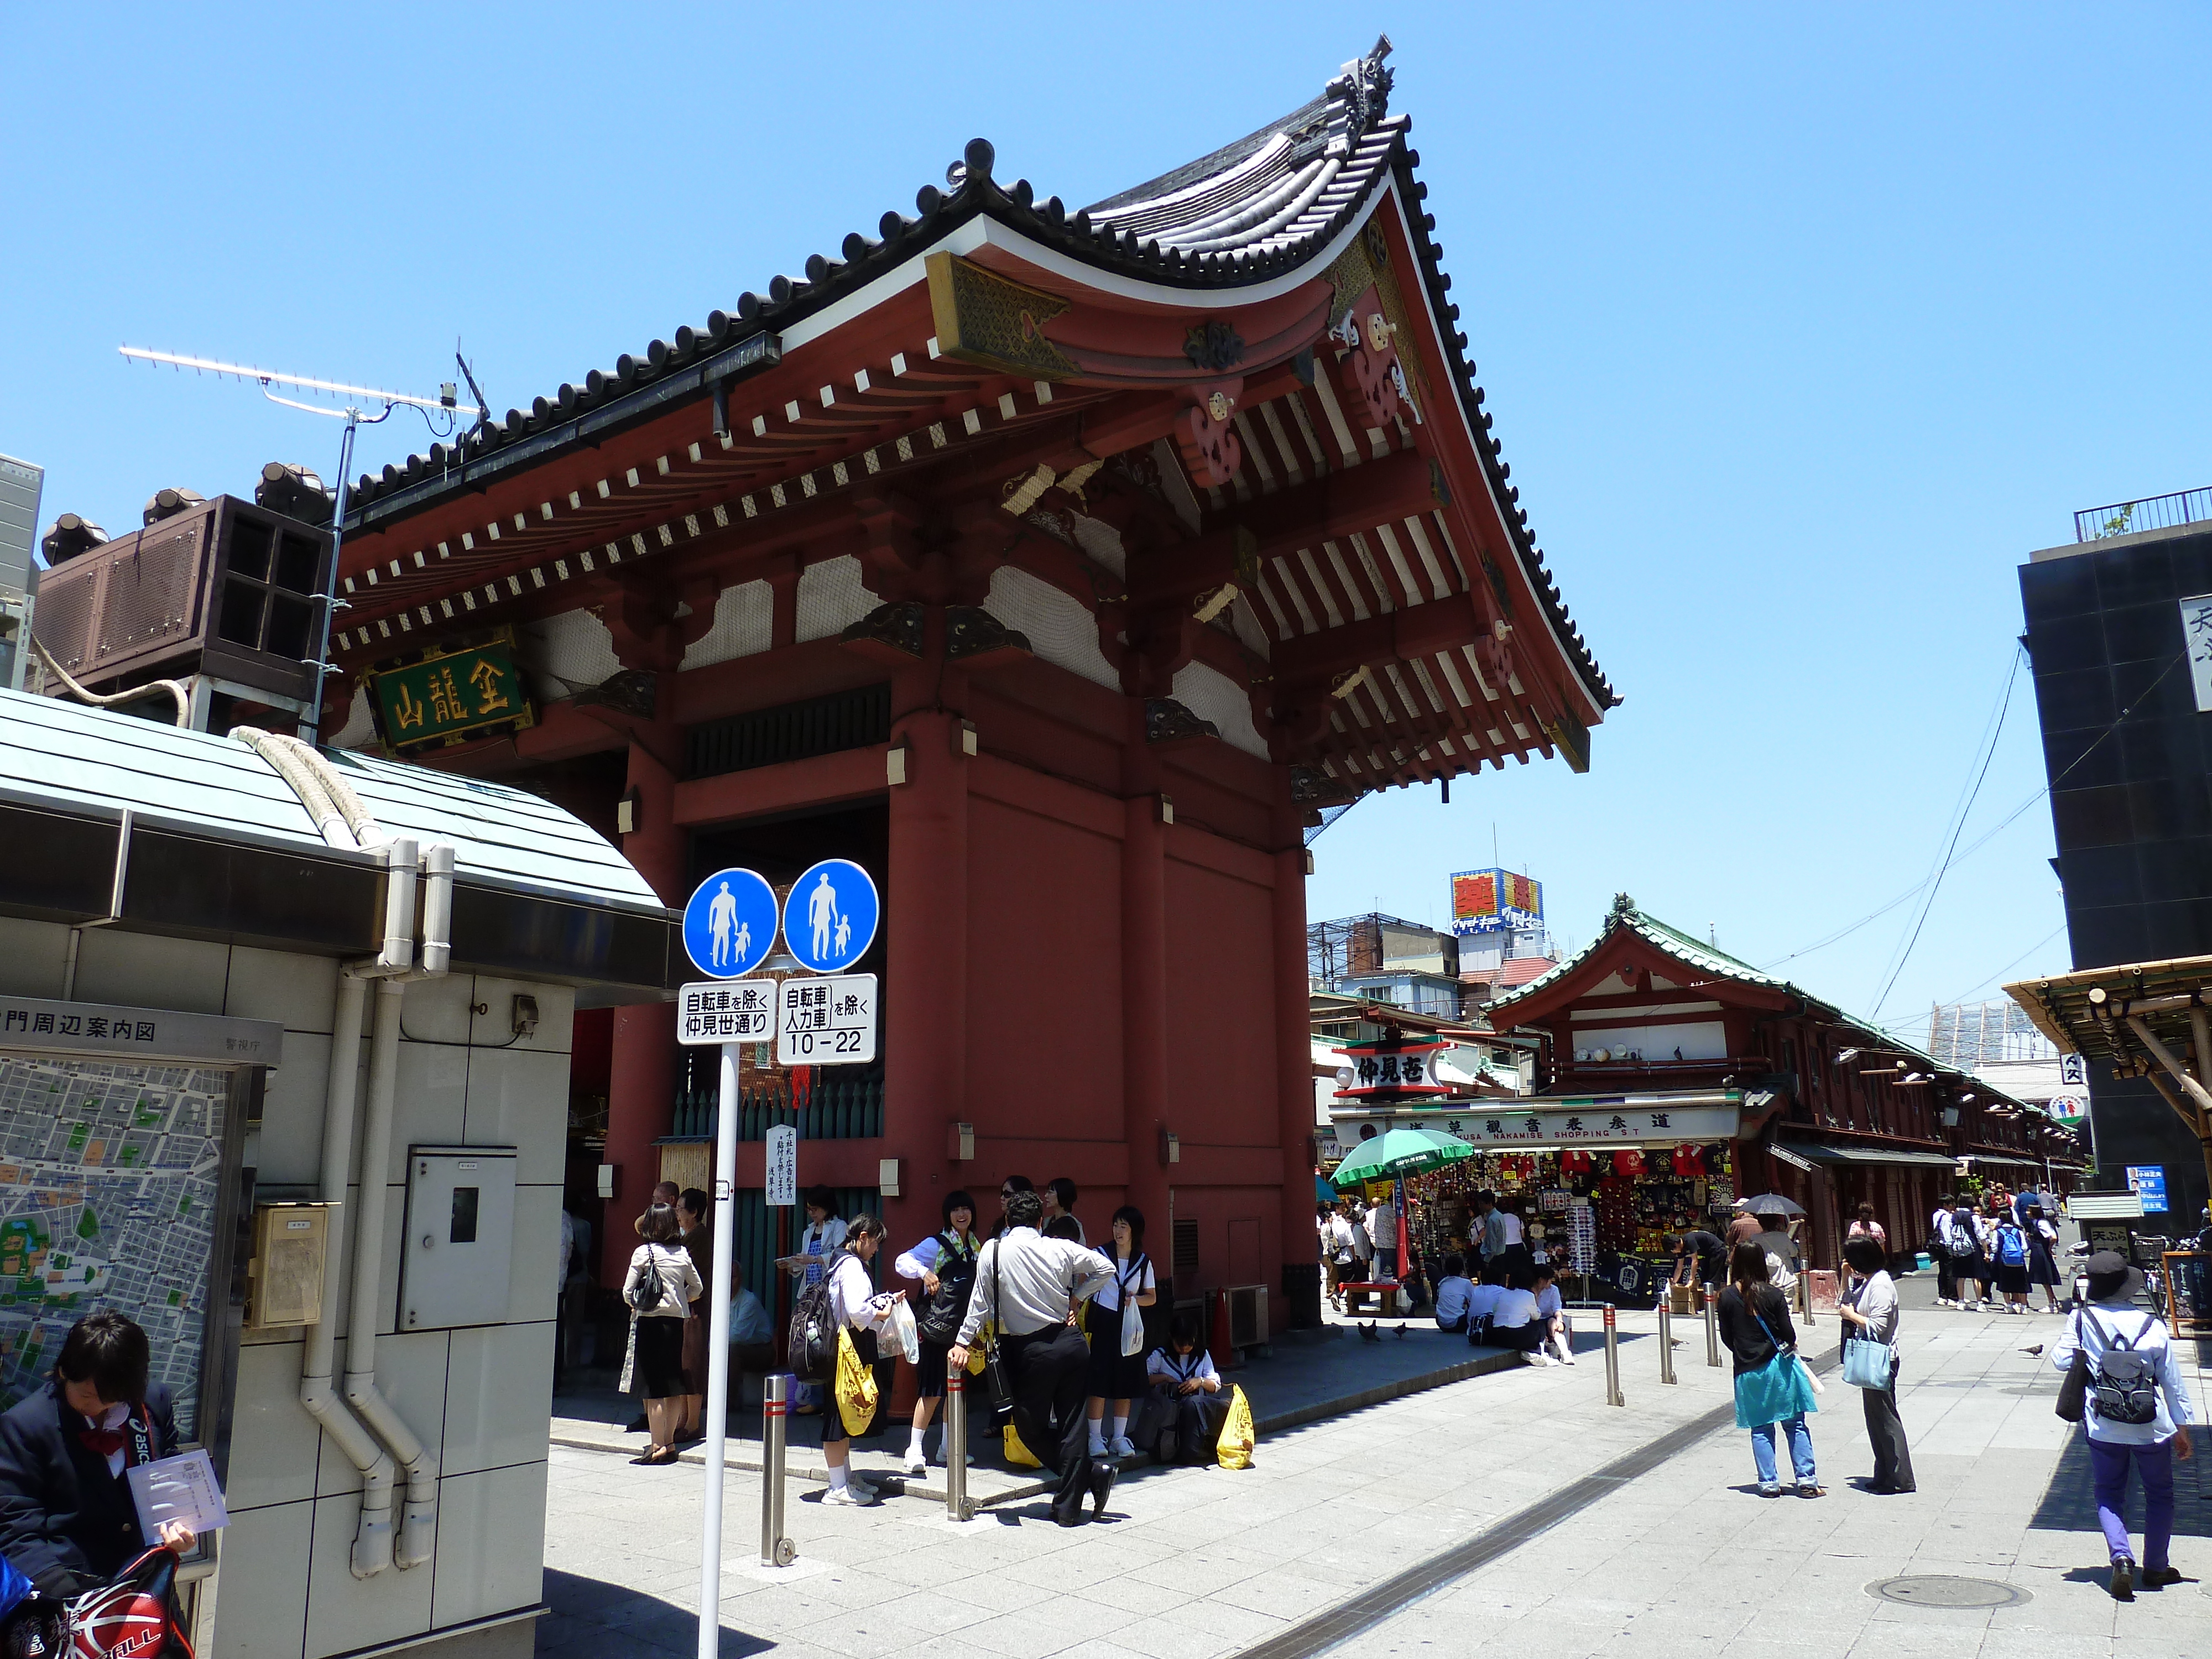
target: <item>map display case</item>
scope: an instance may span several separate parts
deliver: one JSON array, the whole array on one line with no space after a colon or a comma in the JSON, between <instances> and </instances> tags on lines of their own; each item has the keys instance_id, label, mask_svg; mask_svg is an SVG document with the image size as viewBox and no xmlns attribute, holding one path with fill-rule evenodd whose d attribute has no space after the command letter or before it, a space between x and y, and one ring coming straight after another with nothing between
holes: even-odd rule
<instances>
[{"instance_id":1,"label":"map display case","mask_svg":"<svg viewBox=\"0 0 2212 1659\"><path fill-rule=\"evenodd\" d=\"M171 1389L179 1438L207 1445L219 1471L225 1470L252 1210L252 1177L240 1156L247 1122L258 1117L266 1072L281 1059L282 1028L274 1023L92 1004L0 996L0 1408L10 1407L46 1384L70 1325L94 1310L113 1308L141 1324L149 1337L152 1380Z\"/></svg>"}]
</instances>

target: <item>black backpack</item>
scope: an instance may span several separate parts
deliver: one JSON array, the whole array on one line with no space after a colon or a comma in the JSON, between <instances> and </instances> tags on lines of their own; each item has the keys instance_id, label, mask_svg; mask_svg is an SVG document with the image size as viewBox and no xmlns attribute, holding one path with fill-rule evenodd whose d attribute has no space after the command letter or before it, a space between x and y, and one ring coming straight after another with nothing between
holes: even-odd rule
<instances>
[{"instance_id":1,"label":"black backpack","mask_svg":"<svg viewBox=\"0 0 2212 1659\"><path fill-rule=\"evenodd\" d=\"M1963 1260L1973 1257L1981 1253L1978 1230L1972 1212L1962 1206L1952 1212L1953 1224L1947 1245L1948 1254L1954 1259Z\"/></svg>"},{"instance_id":2,"label":"black backpack","mask_svg":"<svg viewBox=\"0 0 2212 1659\"><path fill-rule=\"evenodd\" d=\"M956 1339L966 1314L976 1273L976 1256L957 1250L948 1235L939 1236L943 1248L933 1267L940 1284L917 1322L917 1336L934 1346L949 1347Z\"/></svg>"},{"instance_id":3,"label":"black backpack","mask_svg":"<svg viewBox=\"0 0 2212 1659\"><path fill-rule=\"evenodd\" d=\"M798 1295L787 1331L787 1352L790 1370L799 1382L827 1383L834 1376L837 1356L837 1326L830 1296L830 1280L837 1263L834 1257L820 1282L805 1285Z\"/></svg>"},{"instance_id":4,"label":"black backpack","mask_svg":"<svg viewBox=\"0 0 2212 1659\"><path fill-rule=\"evenodd\" d=\"M2136 1352L2136 1345L2149 1334L2154 1321L2148 1316L2134 1341L2099 1324L2085 1308L2081 1317L2103 1339L2104 1353L2091 1369L2087 1381L2091 1408L2099 1418L2112 1423L2136 1425L2149 1425L2157 1419L2159 1377L2150 1357Z\"/></svg>"}]
</instances>

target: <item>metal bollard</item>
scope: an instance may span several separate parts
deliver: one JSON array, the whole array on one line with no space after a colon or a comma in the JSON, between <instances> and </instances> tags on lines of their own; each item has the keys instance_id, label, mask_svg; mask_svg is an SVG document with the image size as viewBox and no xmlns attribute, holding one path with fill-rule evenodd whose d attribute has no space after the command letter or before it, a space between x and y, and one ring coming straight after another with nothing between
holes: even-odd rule
<instances>
[{"instance_id":1,"label":"metal bollard","mask_svg":"<svg viewBox=\"0 0 2212 1659\"><path fill-rule=\"evenodd\" d=\"M1624 1407L1626 1402L1620 1384L1615 1308L1611 1304L1606 1304L1603 1310L1603 1330L1607 1404L1616 1407Z\"/></svg>"},{"instance_id":2,"label":"metal bollard","mask_svg":"<svg viewBox=\"0 0 2212 1659\"><path fill-rule=\"evenodd\" d=\"M1674 1384L1676 1380L1672 1354L1673 1340L1671 1332L1671 1307L1664 1289L1657 1308L1660 1350L1660 1379L1662 1384Z\"/></svg>"},{"instance_id":3,"label":"metal bollard","mask_svg":"<svg viewBox=\"0 0 2212 1659\"><path fill-rule=\"evenodd\" d=\"M974 1512L967 1496L968 1423L965 1400L965 1374L947 1374L944 1402L944 1448L946 1467L946 1506L948 1520L963 1522L971 1521Z\"/></svg>"},{"instance_id":4,"label":"metal bollard","mask_svg":"<svg viewBox=\"0 0 2212 1659\"><path fill-rule=\"evenodd\" d=\"M1709 1367L1718 1368L1722 1363L1717 1319L1717 1297L1710 1286L1703 1289L1703 1310Z\"/></svg>"},{"instance_id":5,"label":"metal bollard","mask_svg":"<svg viewBox=\"0 0 2212 1659\"><path fill-rule=\"evenodd\" d=\"M789 1566L796 1558L795 1546L784 1534L787 1428L788 1407L787 1375L775 1372L765 1379L763 1410L763 1475L761 1543L761 1559L763 1565Z\"/></svg>"},{"instance_id":6,"label":"metal bollard","mask_svg":"<svg viewBox=\"0 0 2212 1659\"><path fill-rule=\"evenodd\" d=\"M1808 1267L1799 1273L1797 1282L1799 1295L1799 1312L1803 1322L1809 1326L1814 1322L1811 1293L1811 1273Z\"/></svg>"}]
</instances>

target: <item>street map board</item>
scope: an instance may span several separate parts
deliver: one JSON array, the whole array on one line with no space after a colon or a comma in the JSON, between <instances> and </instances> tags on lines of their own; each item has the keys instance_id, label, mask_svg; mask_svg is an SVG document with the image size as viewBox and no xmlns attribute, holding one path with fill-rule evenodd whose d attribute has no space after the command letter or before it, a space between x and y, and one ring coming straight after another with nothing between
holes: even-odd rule
<instances>
[{"instance_id":1,"label":"street map board","mask_svg":"<svg viewBox=\"0 0 2212 1659\"><path fill-rule=\"evenodd\" d=\"M171 1388L180 1440L215 1440L212 1426L202 1423L204 1384L222 1382L219 1334L229 1297L229 1273L214 1273L218 1243L227 1244L226 1168L235 1170L243 1074L234 1066L83 1059L0 1049L0 1407L11 1407L44 1384L71 1324L96 1308L118 1309L148 1330L154 1380Z\"/></svg>"}]
</instances>

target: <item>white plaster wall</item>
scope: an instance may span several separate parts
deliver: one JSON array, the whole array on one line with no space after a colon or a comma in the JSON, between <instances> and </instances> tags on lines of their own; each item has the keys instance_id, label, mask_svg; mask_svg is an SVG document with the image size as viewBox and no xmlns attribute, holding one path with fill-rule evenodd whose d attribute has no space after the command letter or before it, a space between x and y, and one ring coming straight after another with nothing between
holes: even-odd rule
<instances>
[{"instance_id":1,"label":"white plaster wall","mask_svg":"<svg viewBox=\"0 0 2212 1659\"><path fill-rule=\"evenodd\" d=\"M368 1189L387 1212L376 1351L379 1388L441 1459L438 1538L431 1563L356 1582L348 1565L361 1488L358 1473L298 1404L301 1333L247 1334L241 1346L227 1495L234 1522L222 1543L211 1659L318 1659L533 1605L539 1600L558 1243L574 997L568 987L460 974L406 987L392 1157ZM283 1062L270 1079L260 1128L247 1134L245 1156L263 1189L318 1183L337 963L328 959L89 928L81 934L76 999L278 1020L285 1028ZM396 1334L393 1330L407 1145L410 1140L517 1146L519 1185L510 1304L502 1324ZM58 999L63 994L68 928L0 918L0 992ZM520 992L537 998L540 1023L532 1036L511 1042L511 999ZM358 1167L347 1204L359 1212Z\"/></svg>"}]
</instances>

